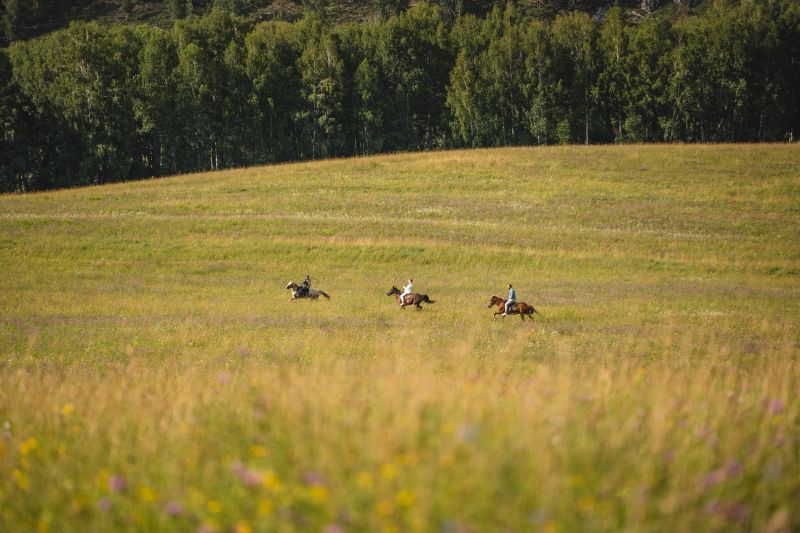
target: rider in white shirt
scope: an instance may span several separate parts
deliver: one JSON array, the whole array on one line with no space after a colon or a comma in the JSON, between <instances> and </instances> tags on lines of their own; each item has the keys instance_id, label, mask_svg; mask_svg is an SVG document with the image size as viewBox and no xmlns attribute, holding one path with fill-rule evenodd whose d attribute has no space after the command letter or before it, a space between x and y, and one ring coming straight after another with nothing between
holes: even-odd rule
<instances>
[{"instance_id":1,"label":"rider in white shirt","mask_svg":"<svg viewBox=\"0 0 800 533\"><path fill-rule=\"evenodd\" d=\"M404 298L412 292L413 288L413 279L409 279L409 281L407 285L404 289L399 298L400 300L400 307L405 307L405 303Z\"/></svg>"}]
</instances>

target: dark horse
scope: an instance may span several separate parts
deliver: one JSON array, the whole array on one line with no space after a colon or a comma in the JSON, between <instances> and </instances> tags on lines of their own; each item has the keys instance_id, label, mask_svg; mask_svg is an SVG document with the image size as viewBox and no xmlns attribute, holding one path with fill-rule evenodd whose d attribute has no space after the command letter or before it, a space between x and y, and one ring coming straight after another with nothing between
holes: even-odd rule
<instances>
[{"instance_id":1,"label":"dark horse","mask_svg":"<svg viewBox=\"0 0 800 533\"><path fill-rule=\"evenodd\" d=\"M429 299L427 294L411 293L406 295L400 309L404 309L406 305L415 305L418 311L422 309L421 304L422 302L432 304L436 302ZM400 302L399 297L402 292L394 285L387 293L388 296L394 295L397 301Z\"/></svg>"},{"instance_id":2,"label":"dark horse","mask_svg":"<svg viewBox=\"0 0 800 533\"><path fill-rule=\"evenodd\" d=\"M534 307L523 302L515 302L509 310L508 314L519 314L523 322L526 316L532 320L533 320L533 313L539 313L534 308ZM494 320L498 314L502 315L505 310L506 299L496 296L492 296L488 308L497 307L498 311L494 313L493 318Z\"/></svg>"}]
</instances>

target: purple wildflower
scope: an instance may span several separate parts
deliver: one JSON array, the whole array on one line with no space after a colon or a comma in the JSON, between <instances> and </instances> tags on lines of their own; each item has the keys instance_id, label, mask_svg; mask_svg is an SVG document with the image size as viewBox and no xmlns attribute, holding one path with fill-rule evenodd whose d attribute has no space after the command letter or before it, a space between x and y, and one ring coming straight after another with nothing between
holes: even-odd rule
<instances>
[{"instance_id":1,"label":"purple wildflower","mask_svg":"<svg viewBox=\"0 0 800 533\"><path fill-rule=\"evenodd\" d=\"M732 461L717 469L710 472L703 477L702 483L703 487L707 489L717 485L729 479L740 475L743 471L742 464L736 461Z\"/></svg>"},{"instance_id":2,"label":"purple wildflower","mask_svg":"<svg viewBox=\"0 0 800 533\"><path fill-rule=\"evenodd\" d=\"M702 483L703 487L707 489L718 485L723 482L727 479L727 471L724 467L712 471L707 474L703 477Z\"/></svg>"},{"instance_id":3,"label":"purple wildflower","mask_svg":"<svg viewBox=\"0 0 800 533\"><path fill-rule=\"evenodd\" d=\"M746 504L740 503L730 503L725 510L726 517L731 521L742 525L747 523L750 519L750 509Z\"/></svg>"},{"instance_id":4,"label":"purple wildflower","mask_svg":"<svg viewBox=\"0 0 800 533\"><path fill-rule=\"evenodd\" d=\"M718 514L722 510L723 506L720 500L715 498L708 502L705 508L706 513L711 515Z\"/></svg>"},{"instance_id":5,"label":"purple wildflower","mask_svg":"<svg viewBox=\"0 0 800 533\"><path fill-rule=\"evenodd\" d=\"M171 500L165 504L164 509L164 513L170 516L178 516L184 514L184 508L181 503L175 500Z\"/></svg>"},{"instance_id":6,"label":"purple wildflower","mask_svg":"<svg viewBox=\"0 0 800 533\"><path fill-rule=\"evenodd\" d=\"M242 482L245 486L252 487L262 484L262 476L259 472L249 469L240 462L237 462L232 465L232 470Z\"/></svg>"},{"instance_id":7,"label":"purple wildflower","mask_svg":"<svg viewBox=\"0 0 800 533\"><path fill-rule=\"evenodd\" d=\"M113 503L111 499L107 497L104 497L97 501L97 506L100 511L107 513L111 511L113 507Z\"/></svg>"},{"instance_id":8,"label":"purple wildflower","mask_svg":"<svg viewBox=\"0 0 800 533\"><path fill-rule=\"evenodd\" d=\"M726 467L726 474L728 478L733 477L740 475L743 471L743 468L740 462L735 461L731 461Z\"/></svg>"},{"instance_id":9,"label":"purple wildflower","mask_svg":"<svg viewBox=\"0 0 800 533\"><path fill-rule=\"evenodd\" d=\"M785 407L784 403L776 398L772 398L767 401L767 413L771 416L776 416L784 411Z\"/></svg>"},{"instance_id":10,"label":"purple wildflower","mask_svg":"<svg viewBox=\"0 0 800 533\"><path fill-rule=\"evenodd\" d=\"M118 475L111 475L108 479L109 490L113 492L118 493L122 492L127 488L127 484L124 478Z\"/></svg>"},{"instance_id":11,"label":"purple wildflower","mask_svg":"<svg viewBox=\"0 0 800 533\"><path fill-rule=\"evenodd\" d=\"M305 473L304 478L305 483L310 486L325 486L326 482L325 478L321 472L317 471L310 471Z\"/></svg>"}]
</instances>

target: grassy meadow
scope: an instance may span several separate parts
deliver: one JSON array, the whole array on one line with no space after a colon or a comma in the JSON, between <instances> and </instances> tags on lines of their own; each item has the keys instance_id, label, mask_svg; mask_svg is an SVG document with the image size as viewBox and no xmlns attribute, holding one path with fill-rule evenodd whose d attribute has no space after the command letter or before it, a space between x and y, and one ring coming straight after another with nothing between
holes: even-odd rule
<instances>
[{"instance_id":1,"label":"grassy meadow","mask_svg":"<svg viewBox=\"0 0 800 533\"><path fill-rule=\"evenodd\" d=\"M800 146L794 145L516 148L398 155L252 168L74 190L0 197L0 531L411 531L473 532L484 531L799 531L800 521ZM539 312L534 321L492 320L489 297L504 294L510 281ZM401 311L386 291L410 278L437 303ZM300 281L308 272L331 301L289 301L288 280Z\"/></svg>"}]
</instances>

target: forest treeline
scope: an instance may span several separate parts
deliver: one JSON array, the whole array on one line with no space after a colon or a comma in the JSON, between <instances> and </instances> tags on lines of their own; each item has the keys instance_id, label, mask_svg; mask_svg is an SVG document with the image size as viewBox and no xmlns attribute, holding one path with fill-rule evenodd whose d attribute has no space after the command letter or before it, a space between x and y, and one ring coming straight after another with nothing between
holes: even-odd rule
<instances>
[{"instance_id":1,"label":"forest treeline","mask_svg":"<svg viewBox=\"0 0 800 533\"><path fill-rule=\"evenodd\" d=\"M437 148L569 143L786 141L796 135L800 124L800 4L794 0L715 2L704 14L670 18L656 15L632 22L620 7L609 9L602 18L569 11L548 22L524 18L511 3L480 18L468 14L452 20L436 6L421 3L378 22L330 25L312 11L298 22L271 21L252 26L224 9L179 20L168 30L140 25L104 25L80 22L37 39L16 42L0 53L0 190L7 191L37 190L283 161Z\"/></svg>"}]
</instances>

